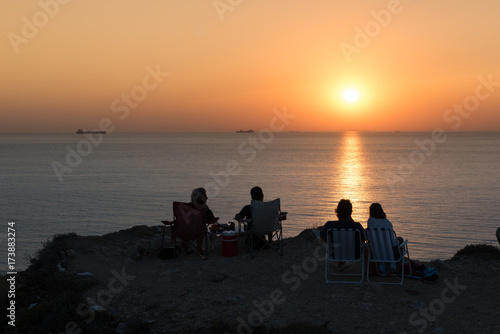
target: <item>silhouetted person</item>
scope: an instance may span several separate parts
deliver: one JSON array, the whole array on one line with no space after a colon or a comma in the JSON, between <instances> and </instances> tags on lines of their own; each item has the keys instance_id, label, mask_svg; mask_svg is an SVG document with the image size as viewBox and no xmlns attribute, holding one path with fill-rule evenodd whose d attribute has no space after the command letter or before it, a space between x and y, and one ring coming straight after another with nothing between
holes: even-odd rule
<instances>
[{"instance_id":1,"label":"silhouetted person","mask_svg":"<svg viewBox=\"0 0 500 334\"><path fill-rule=\"evenodd\" d=\"M205 187L204 189L203 187L197 188L192 190L191 197L191 202L188 203L188 205L199 210L204 211L205 219L205 224L212 224L216 222L219 218L215 218L213 212L209 208L207 204L206 204L208 199ZM203 252L203 239L199 239L197 243L198 249Z\"/></svg>"},{"instance_id":2,"label":"silhouetted person","mask_svg":"<svg viewBox=\"0 0 500 334\"><path fill-rule=\"evenodd\" d=\"M351 216L352 214L352 205L349 199L341 199L338 204L335 210L338 220L336 221L330 221L326 222L320 232L320 236L323 241L327 243L327 230L333 228L342 229L352 229L360 231L362 241L364 241L364 228L360 223L354 222Z\"/></svg>"},{"instance_id":3,"label":"silhouetted person","mask_svg":"<svg viewBox=\"0 0 500 334\"><path fill-rule=\"evenodd\" d=\"M236 214L234 219L240 221L244 219L251 219L252 217L251 205L245 205L240 211L240 212ZM250 192L252 200L260 201L264 201L264 195L261 187L255 185ZM268 246L267 243L263 245L263 241L256 236L255 235L253 241L254 249L258 249ZM252 224L250 221L247 225L247 229L250 230L252 229ZM272 242L272 232L268 236L269 242ZM247 245L249 242L248 237L245 241Z\"/></svg>"},{"instance_id":4,"label":"silhouetted person","mask_svg":"<svg viewBox=\"0 0 500 334\"><path fill-rule=\"evenodd\" d=\"M364 230L363 226L359 222L354 222L351 216L352 212L352 205L349 199L341 199L338 204L335 210L338 220L336 221L330 221L326 222L320 232L320 239L327 243L327 231L332 228L341 229L349 229L358 230L361 238L361 242L365 242ZM355 247L356 251L355 255L357 259L361 255L359 251L360 247L359 243L359 239L356 238L355 243ZM343 267L344 263L339 261L338 263L339 269Z\"/></svg>"},{"instance_id":5,"label":"silhouetted person","mask_svg":"<svg viewBox=\"0 0 500 334\"><path fill-rule=\"evenodd\" d=\"M392 223L388 220L384 211L379 203L372 203L369 208L370 216L367 222L367 228L378 228L393 229ZM392 242L393 246L398 246L403 240L398 237L397 239L394 237Z\"/></svg>"},{"instance_id":6,"label":"silhouetted person","mask_svg":"<svg viewBox=\"0 0 500 334\"><path fill-rule=\"evenodd\" d=\"M369 208L370 216L367 222L367 228L389 229L393 230L393 226L391 222L387 218L385 213L380 203L372 203ZM400 254L399 245L405 240L400 237L395 238L394 233L392 236L392 242L394 258L397 260L400 258ZM389 263L386 263L384 267L385 267L385 273L390 273L391 267ZM380 268L380 264L379 263L379 270L384 268Z\"/></svg>"},{"instance_id":7,"label":"silhouetted person","mask_svg":"<svg viewBox=\"0 0 500 334\"><path fill-rule=\"evenodd\" d=\"M206 191L206 189L202 187L203 188L197 188L192 190L191 197L191 201L188 205L199 210L200 210L204 211L205 215L205 220L207 224L211 223L214 219L215 218L213 213L209 208L207 204L206 204L208 199Z\"/></svg>"},{"instance_id":8,"label":"silhouetted person","mask_svg":"<svg viewBox=\"0 0 500 334\"><path fill-rule=\"evenodd\" d=\"M251 205L245 205L240 211L240 212L235 215L235 219L239 221L245 219L251 219L252 217L251 209ZM263 201L264 197L263 191L262 191L261 187L256 186L252 188L250 192L252 200Z\"/></svg>"}]
</instances>

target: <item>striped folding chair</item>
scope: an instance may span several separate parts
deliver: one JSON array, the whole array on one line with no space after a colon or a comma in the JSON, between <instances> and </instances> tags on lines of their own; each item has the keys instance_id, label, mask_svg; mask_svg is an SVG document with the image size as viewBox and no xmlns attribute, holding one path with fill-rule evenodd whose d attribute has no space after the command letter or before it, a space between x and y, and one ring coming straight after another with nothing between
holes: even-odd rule
<instances>
[{"instance_id":1,"label":"striped folding chair","mask_svg":"<svg viewBox=\"0 0 500 334\"><path fill-rule=\"evenodd\" d=\"M366 238L369 243L369 250L368 265L367 280L370 281L369 276L370 263L375 262L378 274L381 275L378 265L393 264L397 267L399 266L401 273L401 280L396 282L390 281L377 281L377 283L390 284L398 284L402 285L404 276L405 255L407 258L407 262L410 263L410 260L408 248L408 239L398 245L394 245L394 240L397 240L394 230L381 228L367 228L365 231Z\"/></svg>"},{"instance_id":2,"label":"striped folding chair","mask_svg":"<svg viewBox=\"0 0 500 334\"><path fill-rule=\"evenodd\" d=\"M334 228L327 231L327 245L325 269L325 279L327 283L362 283L364 276L364 270L365 270L362 238L360 230L350 229L338 229ZM346 272L342 271L343 266L345 269L345 263L358 263L359 261L361 264L360 274L356 268L351 268L356 272ZM348 279L348 277L360 277L359 281Z\"/></svg>"}]
</instances>

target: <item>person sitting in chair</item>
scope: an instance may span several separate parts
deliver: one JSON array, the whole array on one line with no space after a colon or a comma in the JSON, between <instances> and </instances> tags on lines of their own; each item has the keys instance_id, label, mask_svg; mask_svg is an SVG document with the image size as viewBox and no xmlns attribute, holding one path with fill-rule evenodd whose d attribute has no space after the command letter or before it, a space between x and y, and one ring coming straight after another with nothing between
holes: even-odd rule
<instances>
[{"instance_id":1,"label":"person sitting in chair","mask_svg":"<svg viewBox=\"0 0 500 334\"><path fill-rule=\"evenodd\" d=\"M218 219L214 217L214 216L213 212L209 209L208 205L206 204L208 199L206 191L206 189L202 187L201 188L197 188L192 190L191 197L191 202L188 203L188 205L199 210L201 210L205 212L205 220L207 224L211 224L215 222L213 221Z\"/></svg>"},{"instance_id":2,"label":"person sitting in chair","mask_svg":"<svg viewBox=\"0 0 500 334\"><path fill-rule=\"evenodd\" d=\"M384 211L382 208L381 204L377 203L372 203L369 208L370 217L367 222L367 228L378 228L393 229L392 223L388 220ZM397 239L393 237L393 246L397 246L405 240L399 236Z\"/></svg>"},{"instance_id":3,"label":"person sitting in chair","mask_svg":"<svg viewBox=\"0 0 500 334\"><path fill-rule=\"evenodd\" d=\"M208 199L206 189L202 187L198 188L192 190L191 197L191 202L188 203L189 206L196 209L204 211L205 217L205 222L207 225L216 223L215 222L219 219L214 216L213 212L209 208L207 204L206 204ZM199 250L203 252L203 239L199 239L197 245Z\"/></svg>"},{"instance_id":4,"label":"person sitting in chair","mask_svg":"<svg viewBox=\"0 0 500 334\"><path fill-rule=\"evenodd\" d=\"M370 217L367 222L367 228L389 229L393 230L393 226L391 222L387 218L385 213L380 203L372 203L369 208ZM397 260L400 258L400 254L399 245L405 240L401 237L395 238L393 234L392 239L393 252L395 260ZM390 273L391 271L390 264L386 264L385 269L381 268L384 273Z\"/></svg>"},{"instance_id":5,"label":"person sitting in chair","mask_svg":"<svg viewBox=\"0 0 500 334\"><path fill-rule=\"evenodd\" d=\"M361 242L365 242L364 230L363 226L359 223L354 221L351 216L352 214L352 203L347 199L341 199L338 204L335 210L338 220L336 221L327 221L320 231L320 237L322 241L327 242L327 231L332 228L341 229L349 229L358 230L360 234L361 238ZM345 264L340 262L339 262L339 268ZM356 238L356 244L360 243ZM356 249L359 249L359 245L356 245Z\"/></svg>"},{"instance_id":6,"label":"person sitting in chair","mask_svg":"<svg viewBox=\"0 0 500 334\"><path fill-rule=\"evenodd\" d=\"M240 211L240 212L235 215L234 220L241 221L245 219L252 219L251 204L244 206ZM255 185L250 192L252 200L260 201L264 201L264 195L261 187ZM254 240L254 248L257 249L264 247L268 247L267 244L262 245L257 236ZM253 227L250 221L247 226L247 229L249 230ZM271 243L272 239L272 234L268 234L268 239ZM249 243L248 239L247 237L246 244Z\"/></svg>"},{"instance_id":7,"label":"person sitting in chair","mask_svg":"<svg viewBox=\"0 0 500 334\"><path fill-rule=\"evenodd\" d=\"M363 242L365 240L364 235L364 230L363 226L359 223L354 221L351 216L352 214L352 203L347 199L341 199L338 204L335 210L338 220L336 221L330 221L326 222L320 232L320 239L327 243L327 230L332 228L343 229L350 229L359 230Z\"/></svg>"},{"instance_id":8,"label":"person sitting in chair","mask_svg":"<svg viewBox=\"0 0 500 334\"><path fill-rule=\"evenodd\" d=\"M240 211L240 212L236 214L234 219L240 221L244 219L252 219L251 206L249 203L249 205L245 205ZM263 201L264 197L264 195L261 187L256 186L252 188L250 192L252 200Z\"/></svg>"}]
</instances>

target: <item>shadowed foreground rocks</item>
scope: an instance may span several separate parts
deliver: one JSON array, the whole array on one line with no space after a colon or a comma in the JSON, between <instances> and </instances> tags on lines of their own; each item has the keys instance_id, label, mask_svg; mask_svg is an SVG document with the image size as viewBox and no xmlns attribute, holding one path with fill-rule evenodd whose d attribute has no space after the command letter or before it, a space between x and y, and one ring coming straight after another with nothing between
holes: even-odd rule
<instances>
[{"instance_id":1,"label":"shadowed foreground rocks","mask_svg":"<svg viewBox=\"0 0 500 334\"><path fill-rule=\"evenodd\" d=\"M269 249L260 251L255 259L251 260L242 239L239 240L239 256L224 258L221 254L221 240L216 239L213 251L205 261L193 253L176 260L161 260L158 256L162 227L138 226L102 236L57 235L33 258L31 267L16 276L16 327L9 326L4 320L2 331L16 333L297 333L500 333L500 302L497 295L500 290L500 252L495 245L470 245L459 251L452 259L431 261L423 264L438 268L439 280L432 284L406 278L403 285L382 285L374 283L352 284L326 284L324 277L324 250L310 230L305 230L297 237L285 239L283 258ZM2 297L8 294L7 279L0 281ZM8 300L4 297L2 307L8 308Z\"/></svg>"}]
</instances>

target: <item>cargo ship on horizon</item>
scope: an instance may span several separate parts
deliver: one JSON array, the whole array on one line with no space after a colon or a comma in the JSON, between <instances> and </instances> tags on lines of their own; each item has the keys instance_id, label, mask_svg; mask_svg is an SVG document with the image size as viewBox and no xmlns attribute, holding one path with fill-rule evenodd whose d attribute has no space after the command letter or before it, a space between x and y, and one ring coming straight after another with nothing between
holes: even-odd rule
<instances>
[{"instance_id":1,"label":"cargo ship on horizon","mask_svg":"<svg viewBox=\"0 0 500 334\"><path fill-rule=\"evenodd\" d=\"M76 134L105 134L108 132L104 131L95 130L93 131L87 131L82 129L78 129L76 132Z\"/></svg>"}]
</instances>

